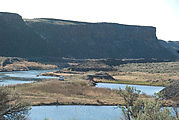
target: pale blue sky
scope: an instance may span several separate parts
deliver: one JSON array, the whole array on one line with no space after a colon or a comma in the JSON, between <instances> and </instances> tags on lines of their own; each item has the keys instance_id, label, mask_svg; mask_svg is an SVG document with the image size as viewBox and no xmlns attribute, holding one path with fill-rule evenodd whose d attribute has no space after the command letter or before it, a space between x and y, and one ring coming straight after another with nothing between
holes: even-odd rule
<instances>
[{"instance_id":1,"label":"pale blue sky","mask_svg":"<svg viewBox=\"0 0 179 120\"><path fill-rule=\"evenodd\" d=\"M71 20L91 22L113 22L122 24L141 25L149 26L153 26L157 27L157 38L165 40L179 41L179 37L178 33L179 29L179 0L27 0L0 0L0 12L11 12L18 13L24 18L40 18L44 17L49 18L53 18Z\"/></svg>"}]
</instances>

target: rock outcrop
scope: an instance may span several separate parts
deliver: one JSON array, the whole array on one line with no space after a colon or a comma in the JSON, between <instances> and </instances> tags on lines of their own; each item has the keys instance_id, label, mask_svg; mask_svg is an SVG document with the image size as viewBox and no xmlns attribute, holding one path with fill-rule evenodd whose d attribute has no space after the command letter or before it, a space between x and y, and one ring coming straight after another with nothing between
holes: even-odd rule
<instances>
[{"instance_id":1,"label":"rock outcrop","mask_svg":"<svg viewBox=\"0 0 179 120\"><path fill-rule=\"evenodd\" d=\"M12 13L8 13L0 12L0 56L44 56L45 52L46 44L44 40L29 27L25 23L20 15Z\"/></svg>"}]
</instances>

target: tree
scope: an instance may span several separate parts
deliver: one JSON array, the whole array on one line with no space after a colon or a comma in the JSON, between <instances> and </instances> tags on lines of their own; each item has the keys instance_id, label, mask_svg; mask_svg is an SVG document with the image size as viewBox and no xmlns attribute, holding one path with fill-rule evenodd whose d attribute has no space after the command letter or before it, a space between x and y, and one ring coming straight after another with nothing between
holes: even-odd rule
<instances>
[{"instance_id":1,"label":"tree","mask_svg":"<svg viewBox=\"0 0 179 120\"><path fill-rule=\"evenodd\" d=\"M122 108L123 116L123 120L178 120L178 114L176 111L176 116L172 116L171 114L171 110L167 109L169 108L163 108L164 100L164 99L161 94L156 95L154 99L155 100L142 100L138 99L140 94L140 91L136 90L135 88L126 86L125 90L122 90L120 87L117 91L117 92L124 100L124 106L120 106L118 107Z\"/></svg>"},{"instance_id":2,"label":"tree","mask_svg":"<svg viewBox=\"0 0 179 120\"><path fill-rule=\"evenodd\" d=\"M21 100L20 96L15 92L11 89L6 86L7 87L3 86L0 86L0 120L26 120L27 115L30 108L29 104Z\"/></svg>"}]
</instances>

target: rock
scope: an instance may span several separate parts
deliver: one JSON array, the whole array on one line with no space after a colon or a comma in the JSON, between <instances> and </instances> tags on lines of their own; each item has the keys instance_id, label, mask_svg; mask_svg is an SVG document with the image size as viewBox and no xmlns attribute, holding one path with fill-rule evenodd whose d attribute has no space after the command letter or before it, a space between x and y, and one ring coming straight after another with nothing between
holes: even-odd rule
<instances>
[{"instance_id":1,"label":"rock","mask_svg":"<svg viewBox=\"0 0 179 120\"><path fill-rule=\"evenodd\" d=\"M98 80L98 81L102 80L115 81L115 80L112 76L107 73L97 73L94 75L89 75L87 76L89 80L99 79Z\"/></svg>"}]
</instances>

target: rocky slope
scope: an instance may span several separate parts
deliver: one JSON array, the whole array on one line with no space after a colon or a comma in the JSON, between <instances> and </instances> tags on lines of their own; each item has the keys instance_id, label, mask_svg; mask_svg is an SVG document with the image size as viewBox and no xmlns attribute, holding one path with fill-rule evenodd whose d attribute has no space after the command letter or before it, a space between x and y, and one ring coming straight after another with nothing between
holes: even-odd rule
<instances>
[{"instance_id":1,"label":"rocky slope","mask_svg":"<svg viewBox=\"0 0 179 120\"><path fill-rule=\"evenodd\" d=\"M156 28L152 27L140 26L136 26L126 25L111 23L87 23L81 22L69 21L54 19L49 19L43 18L45 19L37 19L25 20L26 23L35 31L46 39L48 40L48 44L53 48L51 55L56 56L70 57L81 58L172 58L174 57L169 51L159 44L156 35Z\"/></svg>"},{"instance_id":2,"label":"rocky slope","mask_svg":"<svg viewBox=\"0 0 179 120\"><path fill-rule=\"evenodd\" d=\"M20 15L12 13L8 13L0 12L0 56L37 56L41 55L42 57L45 53L45 50L46 44L44 40L29 27L25 23Z\"/></svg>"},{"instance_id":3,"label":"rocky slope","mask_svg":"<svg viewBox=\"0 0 179 120\"><path fill-rule=\"evenodd\" d=\"M175 56L179 58L179 41L168 41L168 42L161 40L159 40L159 43L163 46L171 51Z\"/></svg>"},{"instance_id":4,"label":"rocky slope","mask_svg":"<svg viewBox=\"0 0 179 120\"><path fill-rule=\"evenodd\" d=\"M156 36L156 27L141 26L125 25L113 23L89 23L72 21L53 19L42 18L40 19L27 19L23 20L21 16L17 14L9 13L4 13L0 12L0 56L44 56L59 57L82 58L144 58L151 58L170 59L175 57L169 50L159 44L158 40Z\"/></svg>"}]
</instances>

